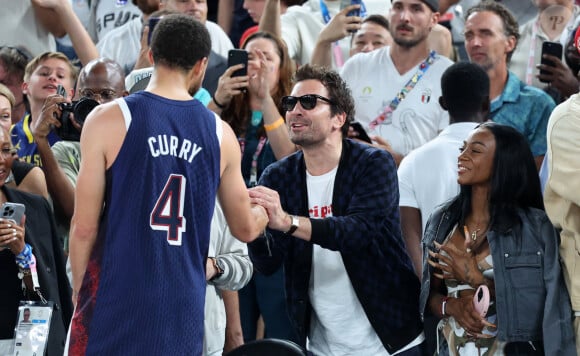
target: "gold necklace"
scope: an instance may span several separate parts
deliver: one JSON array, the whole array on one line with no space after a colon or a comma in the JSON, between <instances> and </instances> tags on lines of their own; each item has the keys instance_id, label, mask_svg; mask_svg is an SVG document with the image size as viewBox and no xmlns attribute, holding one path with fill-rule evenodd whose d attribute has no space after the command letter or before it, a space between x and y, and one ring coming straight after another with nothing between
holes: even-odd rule
<instances>
[{"instance_id":1,"label":"gold necklace","mask_svg":"<svg viewBox=\"0 0 580 356\"><path fill-rule=\"evenodd\" d=\"M479 224L476 224L475 228L470 234L471 239L473 242L477 241L478 238L478 233L483 230L480 227L479 229ZM485 236L489 225L486 225L485 229L483 231L479 236L480 237L481 237Z\"/></svg>"}]
</instances>

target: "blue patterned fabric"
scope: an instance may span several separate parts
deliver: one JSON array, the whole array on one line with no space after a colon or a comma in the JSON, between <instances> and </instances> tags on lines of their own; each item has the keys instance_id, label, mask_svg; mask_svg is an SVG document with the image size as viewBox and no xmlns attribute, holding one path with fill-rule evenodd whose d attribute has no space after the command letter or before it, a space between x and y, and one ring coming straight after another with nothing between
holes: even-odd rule
<instances>
[{"instance_id":1,"label":"blue patterned fabric","mask_svg":"<svg viewBox=\"0 0 580 356\"><path fill-rule=\"evenodd\" d=\"M312 226L311 242L285 235L281 232L268 230L268 237L259 239L249 244L250 256L256 269L265 274L272 273L283 263L285 274L286 293L290 317L299 336L300 343L305 346L311 310L308 294L312 257L312 242L330 250L340 251L345 267L357 296L371 324L387 350L391 354L409 343L421 333L422 329L418 307L420 284L406 251L400 228L398 203L399 198L396 166L391 156L386 151L348 140L343 140L343 149L334 184L334 194L332 200L334 216L322 219L310 219ZM300 151L268 166L258 183L271 188L279 192L282 208L290 214L309 217L308 210L305 163L303 155Z\"/></svg>"},{"instance_id":2,"label":"blue patterned fabric","mask_svg":"<svg viewBox=\"0 0 580 356\"><path fill-rule=\"evenodd\" d=\"M513 73L509 72L506 85L500 97L496 100L492 101L490 117L495 122L513 127L523 134L527 139L534 156L540 156L545 155L547 148L546 134L548 119L556 105L552 98L543 91L534 87L525 84L516 77Z\"/></svg>"}]
</instances>

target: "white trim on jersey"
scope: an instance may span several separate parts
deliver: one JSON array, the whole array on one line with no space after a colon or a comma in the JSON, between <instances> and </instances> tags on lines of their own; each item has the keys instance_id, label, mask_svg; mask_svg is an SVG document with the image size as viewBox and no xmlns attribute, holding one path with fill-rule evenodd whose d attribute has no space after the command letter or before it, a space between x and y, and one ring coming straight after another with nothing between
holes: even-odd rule
<instances>
[{"instance_id":1,"label":"white trim on jersey","mask_svg":"<svg viewBox=\"0 0 580 356\"><path fill-rule=\"evenodd\" d=\"M127 132L130 125L132 120L132 116L127 104L124 98L118 98L114 100L119 106L119 107L122 112L125 124L125 125Z\"/></svg>"},{"instance_id":2,"label":"white trim on jersey","mask_svg":"<svg viewBox=\"0 0 580 356\"><path fill-rule=\"evenodd\" d=\"M216 120L216 134L219 144L220 148L221 147L223 132L223 123L221 118L215 113L214 112L214 116Z\"/></svg>"}]
</instances>

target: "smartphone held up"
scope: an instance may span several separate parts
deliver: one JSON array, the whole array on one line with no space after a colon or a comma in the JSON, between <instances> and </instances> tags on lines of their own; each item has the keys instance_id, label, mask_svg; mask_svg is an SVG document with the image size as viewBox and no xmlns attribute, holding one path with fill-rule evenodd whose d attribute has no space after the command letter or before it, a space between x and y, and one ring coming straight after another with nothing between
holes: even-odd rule
<instances>
[{"instance_id":1,"label":"smartphone held up","mask_svg":"<svg viewBox=\"0 0 580 356\"><path fill-rule=\"evenodd\" d=\"M233 49L228 52L228 67L230 67L239 64L244 64L244 67L235 71L232 75L232 77L243 76L247 76L248 56L248 52L245 50L237 49Z\"/></svg>"},{"instance_id":2,"label":"smartphone held up","mask_svg":"<svg viewBox=\"0 0 580 356\"><path fill-rule=\"evenodd\" d=\"M541 64L552 67L556 66L554 62L548 59L544 58L544 55L551 55L560 59L562 58L563 51L563 47L561 43L555 42L546 41L542 43L541 60ZM546 75L551 74L544 70L540 70L540 75ZM548 81L540 78L539 80L544 83L547 83Z\"/></svg>"}]
</instances>

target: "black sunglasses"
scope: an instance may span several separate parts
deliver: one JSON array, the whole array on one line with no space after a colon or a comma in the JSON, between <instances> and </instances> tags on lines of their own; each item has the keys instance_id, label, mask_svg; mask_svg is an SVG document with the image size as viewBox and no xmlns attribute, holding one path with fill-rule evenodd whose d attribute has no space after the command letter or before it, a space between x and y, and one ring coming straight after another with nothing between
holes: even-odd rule
<instances>
[{"instance_id":1,"label":"black sunglasses","mask_svg":"<svg viewBox=\"0 0 580 356\"><path fill-rule=\"evenodd\" d=\"M292 96L284 96L281 101L283 111L292 111L296 105L299 100L302 107L306 110L311 110L315 108L317 104L318 99L319 99L328 103L334 105L335 103L329 99L319 95L315 94L309 94L298 97Z\"/></svg>"}]
</instances>

